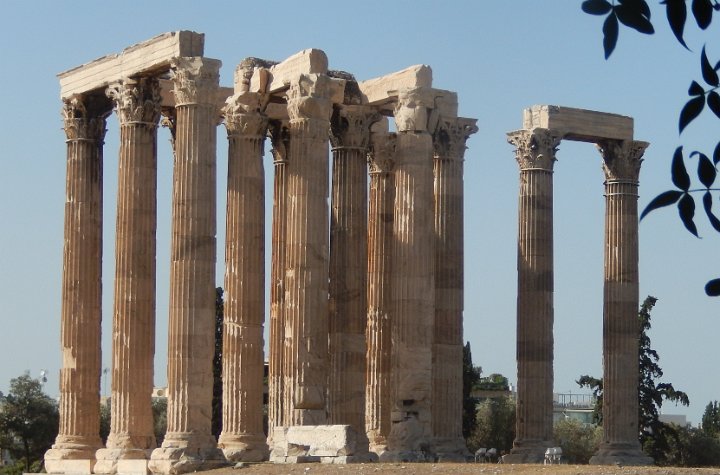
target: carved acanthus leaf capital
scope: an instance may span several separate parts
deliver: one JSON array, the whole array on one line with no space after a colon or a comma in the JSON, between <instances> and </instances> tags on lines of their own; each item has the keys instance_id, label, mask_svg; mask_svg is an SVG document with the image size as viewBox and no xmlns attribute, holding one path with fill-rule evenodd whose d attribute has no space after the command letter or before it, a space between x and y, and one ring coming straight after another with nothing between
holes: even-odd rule
<instances>
[{"instance_id":1,"label":"carved acanthus leaf capital","mask_svg":"<svg viewBox=\"0 0 720 475\"><path fill-rule=\"evenodd\" d=\"M380 120L381 116L379 113L367 107L361 106L342 106L335 109L331 119L331 134L330 139L334 148L345 147L365 150L369 147L370 135L370 131L372 124Z\"/></svg>"},{"instance_id":2,"label":"carved acanthus leaf capital","mask_svg":"<svg viewBox=\"0 0 720 475\"><path fill-rule=\"evenodd\" d=\"M263 112L266 102L261 94L248 92L231 96L227 101L222 111L225 118L225 124L228 132L228 136L239 136L251 138L264 138L266 134L268 126L268 118Z\"/></svg>"},{"instance_id":3,"label":"carved acanthus leaf capital","mask_svg":"<svg viewBox=\"0 0 720 475\"><path fill-rule=\"evenodd\" d=\"M597 147L601 154L603 159L603 169L606 180L625 180L634 182L638 181L643 156L646 148L649 146L649 142L625 140L602 140L597 143Z\"/></svg>"},{"instance_id":4,"label":"carved acanthus leaf capital","mask_svg":"<svg viewBox=\"0 0 720 475\"><path fill-rule=\"evenodd\" d=\"M219 60L201 57L178 57L173 60L171 72L174 85L173 93L175 97L176 107L189 104L198 104L216 107L219 88L219 71L221 64Z\"/></svg>"},{"instance_id":5,"label":"carved acanthus leaf capital","mask_svg":"<svg viewBox=\"0 0 720 475\"><path fill-rule=\"evenodd\" d=\"M140 78L138 79L128 79L110 86L106 89L106 95L114 102L120 125L131 123L142 123L152 127L156 126L160 117L161 101L160 86L157 78Z\"/></svg>"},{"instance_id":6,"label":"carved acanthus leaf capital","mask_svg":"<svg viewBox=\"0 0 720 475\"><path fill-rule=\"evenodd\" d=\"M272 144L272 150L273 160L275 164L283 164L287 163L287 160L289 148L290 135L288 126L289 126L288 120L270 120L269 125L268 132L270 136Z\"/></svg>"},{"instance_id":7,"label":"carved acanthus leaf capital","mask_svg":"<svg viewBox=\"0 0 720 475\"><path fill-rule=\"evenodd\" d=\"M330 98L333 86L332 79L324 75L310 74L301 74L297 79L290 84L290 88L287 92L288 114L291 120L306 119L316 119L329 121L332 111L332 103Z\"/></svg>"},{"instance_id":8,"label":"carved acanthus leaf capital","mask_svg":"<svg viewBox=\"0 0 720 475\"><path fill-rule=\"evenodd\" d=\"M424 88L416 88L412 89L404 89L399 91L398 98L394 108L394 114L397 132L427 132L432 110L435 106L435 97L431 90Z\"/></svg>"},{"instance_id":9,"label":"carved acanthus leaf capital","mask_svg":"<svg viewBox=\"0 0 720 475\"><path fill-rule=\"evenodd\" d=\"M562 137L553 134L550 130L541 128L536 128L531 130L523 129L508 133L508 142L516 147L515 153L517 161L521 170L532 169L539 169L552 171L555 160L555 154Z\"/></svg>"},{"instance_id":10,"label":"carved acanthus leaf capital","mask_svg":"<svg viewBox=\"0 0 720 475\"><path fill-rule=\"evenodd\" d=\"M478 131L476 123L478 119L462 118L455 117L449 118L441 117L437 127L433 135L433 144L436 156L441 159L462 159L466 148L466 141L470 136Z\"/></svg>"},{"instance_id":11,"label":"carved acanthus leaf capital","mask_svg":"<svg viewBox=\"0 0 720 475\"><path fill-rule=\"evenodd\" d=\"M64 100L62 112L65 133L68 140L84 140L97 141L99 144L103 142L106 130L106 120L112 111L106 98L104 102L96 97L88 97L80 95L75 95L68 99Z\"/></svg>"},{"instance_id":12,"label":"carved acanthus leaf capital","mask_svg":"<svg viewBox=\"0 0 720 475\"><path fill-rule=\"evenodd\" d=\"M371 139L370 150L368 154L369 174L389 173L393 170L395 163L396 144L397 136L395 133L386 133L384 134L373 134Z\"/></svg>"}]
</instances>

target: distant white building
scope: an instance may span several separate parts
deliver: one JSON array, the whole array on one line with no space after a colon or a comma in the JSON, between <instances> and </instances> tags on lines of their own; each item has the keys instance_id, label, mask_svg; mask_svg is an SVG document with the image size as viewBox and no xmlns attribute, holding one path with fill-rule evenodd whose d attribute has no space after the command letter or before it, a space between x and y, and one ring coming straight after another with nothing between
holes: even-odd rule
<instances>
[{"instance_id":1,"label":"distant white building","mask_svg":"<svg viewBox=\"0 0 720 475\"><path fill-rule=\"evenodd\" d=\"M685 415L673 414L659 414L659 421L668 424L674 424L681 427L689 427L692 425L687 421L687 417Z\"/></svg>"}]
</instances>

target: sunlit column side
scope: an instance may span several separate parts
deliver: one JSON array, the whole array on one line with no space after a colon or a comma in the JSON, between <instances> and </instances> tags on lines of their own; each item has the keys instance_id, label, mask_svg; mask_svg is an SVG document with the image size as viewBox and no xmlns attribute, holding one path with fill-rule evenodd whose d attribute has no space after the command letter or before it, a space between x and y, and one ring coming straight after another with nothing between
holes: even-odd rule
<instances>
[{"instance_id":1,"label":"sunlit column side","mask_svg":"<svg viewBox=\"0 0 720 475\"><path fill-rule=\"evenodd\" d=\"M157 127L160 114L160 87L157 79L145 78L134 80L128 79L109 88L106 93L114 102L120 125L120 139L116 233L116 260L113 331L111 428L105 448L98 451L95 472L110 473L117 470L117 459L147 459L156 445L152 420L151 396L154 376L156 251Z\"/></svg>"},{"instance_id":2,"label":"sunlit column side","mask_svg":"<svg viewBox=\"0 0 720 475\"><path fill-rule=\"evenodd\" d=\"M469 453L462 433L463 383L463 288L464 283L463 214L464 193L463 184L463 164L467 138L477 131L476 120L453 117L441 117L433 135L434 155L435 235L435 307L432 375L432 399L434 450L441 460L465 461Z\"/></svg>"},{"instance_id":3,"label":"sunlit column side","mask_svg":"<svg viewBox=\"0 0 720 475\"><path fill-rule=\"evenodd\" d=\"M637 208L639 175L643 154L649 143L636 141L615 141L608 140L597 143L602 156L605 179L606 212L605 217L605 239L603 337L603 439L597 454L590 459L591 464L651 465L654 461L642 452L638 439L638 319L639 297L638 260L638 217Z\"/></svg>"},{"instance_id":4,"label":"sunlit column side","mask_svg":"<svg viewBox=\"0 0 720 475\"><path fill-rule=\"evenodd\" d=\"M331 120L332 166L331 210L330 215L329 306L329 347L330 359L328 404L329 424L350 424L361 438L365 438L365 398L367 299L367 156L371 123L379 118L372 109L362 106L345 105L335 109Z\"/></svg>"},{"instance_id":5,"label":"sunlit column side","mask_svg":"<svg viewBox=\"0 0 720 475\"><path fill-rule=\"evenodd\" d=\"M394 194L394 179L393 172L396 138L395 134L388 133L388 123L386 118L380 123L374 124L371 135L371 150L369 156L369 169L370 183L369 187L367 289L367 326L366 330L367 352L365 424L370 450L380 455L387 449L387 440L390 430L391 399L390 394L391 356L391 259L393 224Z\"/></svg>"},{"instance_id":6,"label":"sunlit column side","mask_svg":"<svg viewBox=\"0 0 720 475\"><path fill-rule=\"evenodd\" d=\"M432 348L433 336L435 275L434 244L433 154L432 137L427 131L429 110L435 105L432 90L418 88L401 90L395 108L395 119L397 132L394 177L396 187L392 255L392 350L391 430L388 439L388 450L379 457L385 461L425 461L432 442L431 412Z\"/></svg>"},{"instance_id":7,"label":"sunlit column side","mask_svg":"<svg viewBox=\"0 0 720 475\"><path fill-rule=\"evenodd\" d=\"M332 80L324 75L303 74L293 81L287 93L290 141L289 158L286 167L287 205L285 296L284 302L285 318L285 331L284 362L287 377L284 390L289 394L286 425L310 425L325 424L327 420L328 331L328 140L332 105L329 97Z\"/></svg>"},{"instance_id":8,"label":"sunlit column side","mask_svg":"<svg viewBox=\"0 0 720 475\"><path fill-rule=\"evenodd\" d=\"M263 149L268 120L261 112L261 98L259 94L246 92L232 97L223 110L229 139L228 164L225 258L225 287L222 359L223 409L222 432L219 438L219 445L228 460L233 462L246 461L256 462L267 459L268 449L263 428L263 341L265 290L264 252L265 224L264 213L265 203Z\"/></svg>"},{"instance_id":9,"label":"sunlit column side","mask_svg":"<svg viewBox=\"0 0 720 475\"><path fill-rule=\"evenodd\" d=\"M67 148L67 163L62 286L61 333L62 366L60 374L59 432L52 447L45 455L45 465L48 472L64 473L92 469L96 450L102 446L99 434L99 410L101 351L100 339L101 329L102 203L102 152L107 117L111 111L111 104L106 98L76 96L64 103L63 114ZM73 460L83 460L83 465L73 465Z\"/></svg>"},{"instance_id":10,"label":"sunlit column side","mask_svg":"<svg viewBox=\"0 0 720 475\"><path fill-rule=\"evenodd\" d=\"M542 462L547 447L553 446L553 293L554 289L553 266L553 185L552 176L556 148L561 140L546 129L537 128L532 130L519 130L508 134L508 141L516 147L515 154L520 170L518 245L517 344L517 361L518 367L516 437L507 460L514 463L523 462Z\"/></svg>"},{"instance_id":11,"label":"sunlit column side","mask_svg":"<svg viewBox=\"0 0 720 475\"><path fill-rule=\"evenodd\" d=\"M175 161L173 169L173 197L170 283L170 304L168 350L168 386L167 433L161 447L153 451L149 467L155 473L181 473L216 467L225 460L211 433L212 363L214 344L216 229L216 129L219 118L216 102L218 91L220 61L201 57L176 58L172 68L176 109L175 138Z\"/></svg>"}]
</instances>

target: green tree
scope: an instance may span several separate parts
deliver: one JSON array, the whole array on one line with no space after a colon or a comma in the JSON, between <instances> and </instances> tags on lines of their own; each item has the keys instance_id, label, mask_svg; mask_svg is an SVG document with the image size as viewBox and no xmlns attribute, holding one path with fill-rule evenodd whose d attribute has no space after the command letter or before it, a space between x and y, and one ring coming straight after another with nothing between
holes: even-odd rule
<instances>
[{"instance_id":1,"label":"green tree","mask_svg":"<svg viewBox=\"0 0 720 475\"><path fill-rule=\"evenodd\" d=\"M11 380L9 394L0 401L0 447L7 450L13 458L24 460L25 471L29 473L34 462L42 461L43 455L51 446L58 432L59 416L56 402L43 392L41 382L26 373L21 376Z\"/></svg>"},{"instance_id":2,"label":"green tree","mask_svg":"<svg viewBox=\"0 0 720 475\"><path fill-rule=\"evenodd\" d=\"M714 437L718 437L720 434L720 406L717 401L711 401L706 407L702 417L701 428L707 434Z\"/></svg>"},{"instance_id":3,"label":"green tree","mask_svg":"<svg viewBox=\"0 0 720 475\"><path fill-rule=\"evenodd\" d=\"M602 426L603 414L603 378L599 379L588 375L583 375L575 382L581 387L586 387L591 390L595 400L595 403L593 411L593 422L599 426Z\"/></svg>"},{"instance_id":4,"label":"green tree","mask_svg":"<svg viewBox=\"0 0 720 475\"><path fill-rule=\"evenodd\" d=\"M152 400L153 428L157 446L160 447L164 439L165 434L167 431L167 398L155 398Z\"/></svg>"},{"instance_id":5,"label":"green tree","mask_svg":"<svg viewBox=\"0 0 720 475\"><path fill-rule=\"evenodd\" d=\"M598 450L602 437L602 428L586 424L571 418L558 420L554 425L553 432L555 441L562 449L562 455L563 461L572 464L588 464L590 459Z\"/></svg>"},{"instance_id":6,"label":"green tree","mask_svg":"<svg viewBox=\"0 0 720 475\"><path fill-rule=\"evenodd\" d=\"M111 401L109 398L106 403L100 403L100 436L103 444L105 444L110 433L111 429Z\"/></svg>"},{"instance_id":7,"label":"green tree","mask_svg":"<svg viewBox=\"0 0 720 475\"><path fill-rule=\"evenodd\" d=\"M474 431L477 425L476 416L477 398L472 397L472 390L479 380L481 373L481 368L472 365L472 357L470 344L468 341L463 349L463 437L467 440Z\"/></svg>"},{"instance_id":8,"label":"green tree","mask_svg":"<svg viewBox=\"0 0 720 475\"><path fill-rule=\"evenodd\" d=\"M216 294L215 331L215 346L213 360L213 386L212 409L212 422L211 429L212 433L217 439L222 431L222 364L223 330L224 308L223 296L224 292L222 287L216 287Z\"/></svg>"},{"instance_id":9,"label":"green tree","mask_svg":"<svg viewBox=\"0 0 720 475\"><path fill-rule=\"evenodd\" d=\"M698 232L694 221L696 206L694 195L702 194L702 205L710 223L715 230L720 232L720 220L712 211L713 198L712 193L720 190L715 185L717 174L717 166L720 161L720 139L710 155L697 150L689 153L687 159L697 158L697 176L700 186L693 189L685 163L686 157L682 145L676 148L671 163L671 179L676 189L665 191L652 200L641 214L641 219L651 211L663 207L676 205L680 219L688 231L698 237ZM602 29L605 58L609 58L617 45L620 24L645 34L654 34L654 29L651 19L652 11L646 0L584 0L581 8L586 13L605 17ZM687 92L689 99L680 112L678 122L679 134L706 109L720 120L720 61L713 63L708 56L705 43L700 54L700 79L691 82ZM699 29L706 30L711 24L715 12L720 12L720 3L716 0L663 0L658 3L664 7L667 21L679 44L690 51L684 36L685 28L689 22L688 5L693 19ZM706 283L705 290L709 296L720 296L720 277Z\"/></svg>"},{"instance_id":10,"label":"green tree","mask_svg":"<svg viewBox=\"0 0 720 475\"><path fill-rule=\"evenodd\" d=\"M507 395L499 398L490 398L485 400L478 405L477 414L477 425L475 430L467 440L468 448L473 452L481 447L490 448L496 448L499 454L503 452L509 452L515 438L515 431L516 409L515 400Z\"/></svg>"},{"instance_id":11,"label":"green tree","mask_svg":"<svg viewBox=\"0 0 720 475\"><path fill-rule=\"evenodd\" d=\"M675 438L674 430L672 426L662 423L659 419L660 410L664 401L669 401L689 406L689 399L686 393L675 389L672 383L656 382L663 376L663 372L659 365L659 354L651 346L651 342L648 333L651 328L651 311L657 301L656 297L648 296L643 303L638 314L638 355L639 373L638 390L639 412L638 416L639 438L644 450L657 461L661 462L670 445ZM582 387L587 387L592 390L596 398L596 404L595 411L601 424L600 416L602 409L602 380L588 376L583 376L576 382Z\"/></svg>"},{"instance_id":12,"label":"green tree","mask_svg":"<svg viewBox=\"0 0 720 475\"><path fill-rule=\"evenodd\" d=\"M660 460L661 464L672 466L691 467L720 466L720 440L716 437L709 435L700 429L689 427L672 426L675 436L673 443L668 448Z\"/></svg>"}]
</instances>

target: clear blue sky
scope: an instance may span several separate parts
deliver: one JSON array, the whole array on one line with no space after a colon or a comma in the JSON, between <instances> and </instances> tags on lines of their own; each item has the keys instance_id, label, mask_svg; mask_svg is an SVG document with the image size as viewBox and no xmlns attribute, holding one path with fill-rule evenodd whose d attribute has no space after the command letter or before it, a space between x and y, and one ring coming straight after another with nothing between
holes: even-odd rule
<instances>
[{"instance_id":1,"label":"clear blue sky","mask_svg":"<svg viewBox=\"0 0 720 475\"><path fill-rule=\"evenodd\" d=\"M205 33L206 56L223 60L221 84L231 86L234 67L247 55L279 61L304 48L323 48L332 68L352 72L360 81L421 63L433 66L434 87L458 91L461 115L478 119L479 132L469 140L466 156L466 264L465 338L471 342L474 361L485 373L500 372L516 380L515 347L516 253L518 167L504 134L521 126L521 110L534 104L554 104L623 114L635 117L635 138L650 142L641 174L641 208L660 191L670 188L669 167L671 154L680 143L676 122L690 81L700 77L698 55L685 52L672 38L661 10L656 10L657 35L649 38L622 29L617 51L608 62L602 56L601 20L581 13L580 2L523 0L513 2L457 1L271 2L126 2L120 5L88 1L10 1L0 5L0 39L3 67L0 76L0 218L0 390L7 391L9 380L27 370L37 377L41 369L49 370L48 393L58 394L61 261L62 257L65 157L57 73L167 31L186 29ZM718 301L704 296L703 283L720 274L717 252L718 239L701 218L701 241L684 232L673 210L653 213L641 225L641 299L649 293L659 298L650 334L666 379L690 394L690 409L665 406L664 413L685 413L697 423L706 403L720 397L716 366L720 363ZM600 156L592 145L562 142L555 171L555 390L581 392L574 382L581 374L601 375L603 238L604 204ZM168 291L171 158L167 130L160 131L156 385L165 385ZM105 152L105 210L103 368L110 365L110 336L114 263L114 232L118 129L114 118L109 121ZM226 151L224 127L218 128L218 285L222 285ZM717 140L717 120L703 116L684 133L682 142L710 149ZM716 42L707 50L712 59L720 59L720 45ZM700 50L702 39L689 34L689 44ZM717 23L705 37L719 37Z\"/></svg>"}]
</instances>

